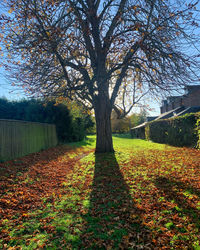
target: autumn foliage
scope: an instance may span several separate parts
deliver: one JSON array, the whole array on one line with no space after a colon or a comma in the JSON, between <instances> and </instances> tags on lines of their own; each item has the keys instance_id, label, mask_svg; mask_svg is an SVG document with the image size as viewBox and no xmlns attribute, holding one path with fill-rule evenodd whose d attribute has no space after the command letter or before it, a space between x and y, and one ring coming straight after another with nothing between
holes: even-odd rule
<instances>
[{"instance_id":1,"label":"autumn foliage","mask_svg":"<svg viewBox=\"0 0 200 250\"><path fill-rule=\"evenodd\" d=\"M1 235L0 245L2 249L39 249L46 248L65 249L90 248L123 249L146 248L155 249L190 248L199 249L200 189L200 151L193 149L171 147L164 145L138 140L115 138L114 143L118 152L114 153L94 155L94 137L90 137L90 140L79 145L60 146L13 161L6 162L0 165L1 172L0 205L1 219L0 223Z\"/></svg>"}]
</instances>

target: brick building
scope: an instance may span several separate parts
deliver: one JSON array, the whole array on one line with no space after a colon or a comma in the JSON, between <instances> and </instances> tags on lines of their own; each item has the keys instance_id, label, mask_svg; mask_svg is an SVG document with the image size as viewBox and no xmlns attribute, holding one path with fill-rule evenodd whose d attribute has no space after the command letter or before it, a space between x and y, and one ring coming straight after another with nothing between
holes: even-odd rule
<instances>
[{"instance_id":1,"label":"brick building","mask_svg":"<svg viewBox=\"0 0 200 250\"><path fill-rule=\"evenodd\" d=\"M135 137L144 139L145 137L145 128L146 124L152 120L156 120L167 119L171 117L179 116L183 115L187 113L191 113L200 112L200 85L189 85L184 88L185 92L185 94L181 96L173 96L167 97L167 99L162 101L162 105L160 109L161 113L158 117L149 117L153 119L147 119L147 121L142 124L138 125L138 126L131 129L131 133L132 137Z\"/></svg>"},{"instance_id":2,"label":"brick building","mask_svg":"<svg viewBox=\"0 0 200 250\"><path fill-rule=\"evenodd\" d=\"M173 110L179 107L184 106L185 108L192 107L196 107L200 106L200 85L189 85L184 88L185 90L185 94L181 96L173 96L167 97L167 99L162 101L162 105L160 109L161 113L162 114L171 110Z\"/></svg>"}]
</instances>

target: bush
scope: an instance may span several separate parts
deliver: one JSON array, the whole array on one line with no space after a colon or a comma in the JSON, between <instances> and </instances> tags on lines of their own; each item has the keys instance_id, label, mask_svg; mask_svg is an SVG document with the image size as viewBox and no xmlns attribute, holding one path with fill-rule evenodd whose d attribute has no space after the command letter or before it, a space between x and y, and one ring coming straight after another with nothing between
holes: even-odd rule
<instances>
[{"instance_id":1,"label":"bush","mask_svg":"<svg viewBox=\"0 0 200 250\"><path fill-rule=\"evenodd\" d=\"M183 116L163 120L153 121L147 124L145 129L145 133L146 139L154 141L154 142L163 143L175 146L197 146L198 138L198 134L200 138L200 113L197 113L193 114L187 114Z\"/></svg>"},{"instance_id":2,"label":"bush","mask_svg":"<svg viewBox=\"0 0 200 250\"><path fill-rule=\"evenodd\" d=\"M79 118L75 118L72 123L72 130L71 137L71 141L80 141L84 139L86 135L86 132L83 119L82 119L78 117Z\"/></svg>"},{"instance_id":3,"label":"bush","mask_svg":"<svg viewBox=\"0 0 200 250\"><path fill-rule=\"evenodd\" d=\"M200 116L199 114L196 125L197 135L198 140L197 143L197 148L200 149Z\"/></svg>"},{"instance_id":4,"label":"bush","mask_svg":"<svg viewBox=\"0 0 200 250\"><path fill-rule=\"evenodd\" d=\"M55 102L50 102L46 103L41 100L37 100L33 99L31 100L9 101L0 97L0 119L9 119L29 121L33 122L50 123L56 125L56 129L58 140L62 143L82 140L85 136L86 130L94 125L90 115L85 115L81 114L81 118L78 110L76 115L73 114L66 105L62 104L55 104Z\"/></svg>"},{"instance_id":5,"label":"bush","mask_svg":"<svg viewBox=\"0 0 200 250\"><path fill-rule=\"evenodd\" d=\"M56 128L56 130L59 142L63 143L66 142L72 141L71 138L73 124L72 126L72 116L71 116L69 111L65 105L61 104L55 105L55 103L54 102L50 102L45 106L45 110L44 114L46 117L46 122L55 124Z\"/></svg>"}]
</instances>

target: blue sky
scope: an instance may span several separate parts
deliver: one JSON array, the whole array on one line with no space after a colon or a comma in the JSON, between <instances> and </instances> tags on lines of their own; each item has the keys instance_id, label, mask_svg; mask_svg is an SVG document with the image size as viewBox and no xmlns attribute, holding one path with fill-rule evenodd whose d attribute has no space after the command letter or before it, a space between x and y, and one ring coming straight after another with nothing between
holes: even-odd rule
<instances>
[{"instance_id":1,"label":"blue sky","mask_svg":"<svg viewBox=\"0 0 200 250\"><path fill-rule=\"evenodd\" d=\"M5 97L9 100L14 100L18 99L25 98L25 93L21 89L11 86L12 85L8 83L10 82L4 77L4 73L5 73L3 69L0 69L0 97Z\"/></svg>"},{"instance_id":2,"label":"blue sky","mask_svg":"<svg viewBox=\"0 0 200 250\"><path fill-rule=\"evenodd\" d=\"M15 87L11 86L11 85L8 80L4 77L4 73L5 73L1 67L0 72L0 97L5 97L9 100L18 100L23 98L27 98L28 96L27 97L25 93L22 89ZM148 103L153 110L152 111L148 111L150 115L155 116L153 115L158 115L160 112L160 108L158 102L154 100L150 100L150 103ZM133 112L139 112L139 110L135 108L134 110L133 108Z\"/></svg>"}]
</instances>

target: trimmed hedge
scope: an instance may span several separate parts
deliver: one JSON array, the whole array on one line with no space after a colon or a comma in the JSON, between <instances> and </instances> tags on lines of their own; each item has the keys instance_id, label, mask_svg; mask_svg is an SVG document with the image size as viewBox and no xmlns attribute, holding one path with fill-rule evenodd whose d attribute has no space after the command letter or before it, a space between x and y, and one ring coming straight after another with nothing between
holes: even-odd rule
<instances>
[{"instance_id":1,"label":"trimmed hedge","mask_svg":"<svg viewBox=\"0 0 200 250\"><path fill-rule=\"evenodd\" d=\"M197 123L196 123L197 137L198 139L197 144L197 148L200 149L200 115L198 115Z\"/></svg>"},{"instance_id":2,"label":"trimmed hedge","mask_svg":"<svg viewBox=\"0 0 200 250\"><path fill-rule=\"evenodd\" d=\"M153 121L147 124L145 130L145 135L147 140L151 140L155 142L168 144L171 145L176 146L180 146L199 147L200 145L200 112L198 113L187 114L179 117L167 119L163 120Z\"/></svg>"}]
</instances>

